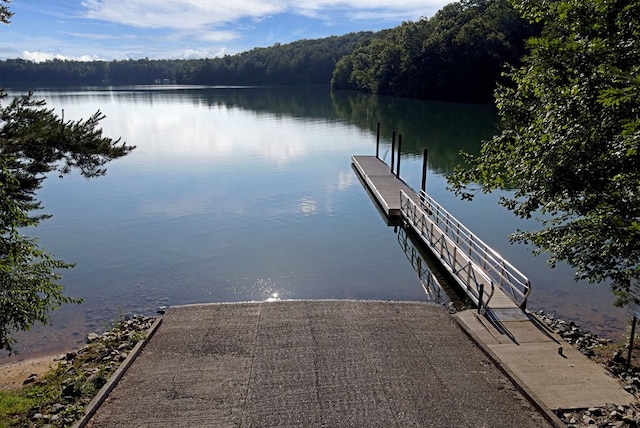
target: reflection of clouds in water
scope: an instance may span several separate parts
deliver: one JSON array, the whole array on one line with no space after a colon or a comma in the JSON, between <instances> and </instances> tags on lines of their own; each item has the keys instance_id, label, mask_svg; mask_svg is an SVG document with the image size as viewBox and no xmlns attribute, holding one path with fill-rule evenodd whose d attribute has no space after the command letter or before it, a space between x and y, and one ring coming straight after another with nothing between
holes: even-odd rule
<instances>
[{"instance_id":1,"label":"reflection of clouds in water","mask_svg":"<svg viewBox=\"0 0 640 428\"><path fill-rule=\"evenodd\" d=\"M163 216L167 218L177 218L202 214L208 214L217 213L217 215L223 215L240 216L245 215L249 207L241 200L230 200L223 206L214 206L210 198L203 197L199 194L191 197L185 197L178 199L159 199L148 201L141 201L140 206L137 210L137 215L145 217L154 217Z\"/></svg>"},{"instance_id":2,"label":"reflection of clouds in water","mask_svg":"<svg viewBox=\"0 0 640 428\"><path fill-rule=\"evenodd\" d=\"M325 196L325 204L324 211L329 214L334 214L336 210L335 198L337 193L344 192L353 186L357 181L354 172L350 170L341 170L339 173L336 181L327 186Z\"/></svg>"},{"instance_id":3,"label":"reflection of clouds in water","mask_svg":"<svg viewBox=\"0 0 640 428\"><path fill-rule=\"evenodd\" d=\"M306 158L315 154L345 150L345 143L351 142L359 148L362 138L357 129L341 124L329 125L311 120L301 121L279 118L269 114L256 114L252 120L247 120L247 112L238 108L219 107L206 107L187 104L155 105L135 104L126 109L109 111L103 125L106 135L120 135L125 142L138 146L132 155L139 162L157 162L153 158L175 155L193 160L213 160L219 162L230 162L255 157L268 160L281 167L294 160ZM109 123L118 123L118 129L109 129ZM344 139L344 133L354 134ZM342 138L335 138L338 133Z\"/></svg>"},{"instance_id":4,"label":"reflection of clouds in water","mask_svg":"<svg viewBox=\"0 0 640 428\"><path fill-rule=\"evenodd\" d=\"M146 202L140 206L137 213L141 216L153 216L162 215L171 218L177 218L200 213L206 212L208 208L208 204L202 198L184 198L170 201L168 200L158 200Z\"/></svg>"},{"instance_id":5,"label":"reflection of clouds in water","mask_svg":"<svg viewBox=\"0 0 640 428\"><path fill-rule=\"evenodd\" d=\"M313 214L317 211L317 202L314 200L310 198L305 197L300 200L300 204L299 207L298 212L301 212L305 216Z\"/></svg>"},{"instance_id":6,"label":"reflection of clouds in water","mask_svg":"<svg viewBox=\"0 0 640 428\"><path fill-rule=\"evenodd\" d=\"M337 187L338 191L343 191L353 186L356 181L356 178L354 172L350 170L351 171L340 171L338 178Z\"/></svg>"},{"instance_id":7,"label":"reflection of clouds in water","mask_svg":"<svg viewBox=\"0 0 640 428\"><path fill-rule=\"evenodd\" d=\"M110 94L87 92L69 95L44 92L43 95L56 110L64 109L67 118L85 117L87 111L94 111L96 103L107 117L100 124L106 136L120 137L129 144L137 146L136 150L122 161L128 164L147 164L157 166L160 160L176 163L181 160L232 163L252 158L275 163L280 168L294 160L305 159L325 153L342 152L352 145L355 152L362 147L363 137L369 137L356 127L345 123L309 118L302 120L293 116L263 112L257 112L236 106L216 105L187 102L167 102L161 93L150 93L130 95L115 92ZM144 98L145 102L132 102L122 109L123 98L132 100Z\"/></svg>"}]
</instances>

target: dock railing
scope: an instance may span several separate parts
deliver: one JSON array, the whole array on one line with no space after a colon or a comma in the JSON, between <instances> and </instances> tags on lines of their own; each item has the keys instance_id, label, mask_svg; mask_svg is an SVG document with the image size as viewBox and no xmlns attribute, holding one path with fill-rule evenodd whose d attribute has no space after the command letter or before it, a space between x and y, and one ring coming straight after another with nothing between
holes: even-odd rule
<instances>
[{"instance_id":1,"label":"dock railing","mask_svg":"<svg viewBox=\"0 0 640 428\"><path fill-rule=\"evenodd\" d=\"M531 291L531 285L529 279L495 251L475 235L465 226L428 195L421 191L419 201L415 201L401 189L400 199L402 216L425 241L440 258L461 286L465 287L467 292L480 309L487 306L497 287L519 307L525 311L527 299Z\"/></svg>"}]
</instances>

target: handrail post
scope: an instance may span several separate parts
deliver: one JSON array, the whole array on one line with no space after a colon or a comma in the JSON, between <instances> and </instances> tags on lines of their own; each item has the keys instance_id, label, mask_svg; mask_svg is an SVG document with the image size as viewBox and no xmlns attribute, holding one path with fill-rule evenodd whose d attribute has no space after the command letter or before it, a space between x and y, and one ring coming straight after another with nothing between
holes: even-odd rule
<instances>
[{"instance_id":1,"label":"handrail post","mask_svg":"<svg viewBox=\"0 0 640 428\"><path fill-rule=\"evenodd\" d=\"M526 311L527 302L527 298L525 297L519 306L519 307L522 311Z\"/></svg>"}]
</instances>

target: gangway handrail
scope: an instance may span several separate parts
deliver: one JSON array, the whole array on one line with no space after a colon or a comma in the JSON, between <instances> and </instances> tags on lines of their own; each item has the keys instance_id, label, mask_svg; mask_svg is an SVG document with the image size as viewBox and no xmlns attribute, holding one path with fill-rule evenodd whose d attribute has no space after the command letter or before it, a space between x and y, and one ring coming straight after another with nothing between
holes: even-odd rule
<instances>
[{"instance_id":1,"label":"gangway handrail","mask_svg":"<svg viewBox=\"0 0 640 428\"><path fill-rule=\"evenodd\" d=\"M458 248L451 238L441 231L426 215L420 206L404 192L400 192L401 211L405 219L439 258L443 265L477 305L479 312L486 309L488 304L495 292L494 282L465 252L458 252Z\"/></svg>"},{"instance_id":2,"label":"gangway handrail","mask_svg":"<svg viewBox=\"0 0 640 428\"><path fill-rule=\"evenodd\" d=\"M448 236L455 240L457 244L462 246L466 244L470 255L475 256L476 260L489 275L496 280L500 288L522 308L526 309L526 302L531 291L531 283L527 277L497 252L470 231L465 225L458 220L426 193L421 190L420 195L421 204L437 225L441 212L454 225L448 229Z\"/></svg>"},{"instance_id":3,"label":"gangway handrail","mask_svg":"<svg viewBox=\"0 0 640 428\"><path fill-rule=\"evenodd\" d=\"M491 284L495 284L522 309L526 309L526 303L531 291L531 284L527 277L488 245L474 234L465 226L425 192L421 190L419 204L412 200L407 193L401 190L401 211L406 217L405 209L406 201L410 201L421 213L427 219L433 224L454 244L458 251L462 251L471 263L478 266L484 274L488 276Z\"/></svg>"}]
</instances>

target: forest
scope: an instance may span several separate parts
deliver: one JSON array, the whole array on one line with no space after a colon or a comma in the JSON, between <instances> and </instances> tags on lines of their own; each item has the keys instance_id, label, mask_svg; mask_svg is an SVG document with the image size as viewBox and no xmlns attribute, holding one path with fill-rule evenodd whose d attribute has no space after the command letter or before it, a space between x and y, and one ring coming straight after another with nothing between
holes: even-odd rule
<instances>
[{"instance_id":1,"label":"forest","mask_svg":"<svg viewBox=\"0 0 640 428\"><path fill-rule=\"evenodd\" d=\"M13 59L0 62L0 83L5 86L58 85L129 85L163 83L209 85L244 85L329 84L336 61L354 50L364 40L371 38L373 33L362 32L313 40L302 40L291 43L264 48L257 48L235 55L228 55L221 58L190 60L152 60L146 59L111 61L95 61L85 62L56 60L36 63L19 59Z\"/></svg>"},{"instance_id":2,"label":"forest","mask_svg":"<svg viewBox=\"0 0 640 428\"><path fill-rule=\"evenodd\" d=\"M0 60L0 86L26 88L49 86L174 84L205 85L331 85L335 88L428 99L475 102L492 102L493 92L506 64L517 65L525 50L525 40L539 31L520 18L507 0L463 0L446 6L430 19L404 23L396 28L375 32L362 32L311 40L302 40L287 44L278 44L224 57L193 60L153 60L147 59L85 62L58 60L36 63L20 59Z\"/></svg>"},{"instance_id":3,"label":"forest","mask_svg":"<svg viewBox=\"0 0 640 428\"><path fill-rule=\"evenodd\" d=\"M540 28L531 25L520 17L508 0L465 0L445 6L432 19L423 19L417 22L406 22L396 28L380 32L359 46L355 51L339 60L334 71L332 82L333 88L358 90L376 93L437 100L479 102L492 102L494 91L506 64L517 66L525 52L526 39L540 33Z\"/></svg>"}]
</instances>

